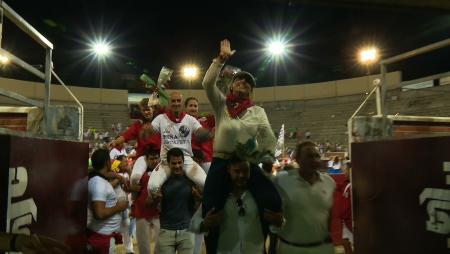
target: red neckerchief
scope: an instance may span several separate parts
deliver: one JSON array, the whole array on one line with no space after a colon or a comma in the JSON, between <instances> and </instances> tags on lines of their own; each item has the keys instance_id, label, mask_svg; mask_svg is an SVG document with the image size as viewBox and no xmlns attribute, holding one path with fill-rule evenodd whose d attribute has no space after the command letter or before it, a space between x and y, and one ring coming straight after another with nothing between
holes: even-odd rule
<instances>
[{"instance_id":1,"label":"red neckerchief","mask_svg":"<svg viewBox=\"0 0 450 254\"><path fill-rule=\"evenodd\" d=\"M123 143L120 145L116 145L115 148L120 151L124 148L124 144Z\"/></svg>"},{"instance_id":2,"label":"red neckerchief","mask_svg":"<svg viewBox=\"0 0 450 254\"><path fill-rule=\"evenodd\" d=\"M254 105L252 101L248 98L242 98L232 94L229 94L226 98L226 102L227 110L231 118L236 118L243 112L248 108Z\"/></svg>"},{"instance_id":3,"label":"red neckerchief","mask_svg":"<svg viewBox=\"0 0 450 254\"><path fill-rule=\"evenodd\" d=\"M181 112L179 116L177 117L171 112L173 111L168 110L167 109L166 114L171 121L176 123L180 123L186 114L185 112Z\"/></svg>"}]
</instances>

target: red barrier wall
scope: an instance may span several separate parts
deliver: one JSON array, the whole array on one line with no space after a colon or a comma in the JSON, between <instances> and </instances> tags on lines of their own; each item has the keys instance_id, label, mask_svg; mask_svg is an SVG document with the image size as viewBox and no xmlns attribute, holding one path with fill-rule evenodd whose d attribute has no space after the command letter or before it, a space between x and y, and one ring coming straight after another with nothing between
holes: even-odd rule
<instances>
[{"instance_id":1,"label":"red barrier wall","mask_svg":"<svg viewBox=\"0 0 450 254\"><path fill-rule=\"evenodd\" d=\"M355 252L362 254L386 254L395 253L422 254L427 253L432 254L449 253L448 243L450 235L449 209L450 205L450 137L421 138L370 142L352 143L352 165L353 205Z\"/></svg>"},{"instance_id":2,"label":"red barrier wall","mask_svg":"<svg viewBox=\"0 0 450 254\"><path fill-rule=\"evenodd\" d=\"M85 243L84 237L86 225L87 197L87 179L88 145L85 143L66 141L22 137L7 135L0 135L0 199L1 203L0 218L0 230L5 232L33 233L50 237L66 243L72 247L75 253L82 253Z\"/></svg>"}]
</instances>

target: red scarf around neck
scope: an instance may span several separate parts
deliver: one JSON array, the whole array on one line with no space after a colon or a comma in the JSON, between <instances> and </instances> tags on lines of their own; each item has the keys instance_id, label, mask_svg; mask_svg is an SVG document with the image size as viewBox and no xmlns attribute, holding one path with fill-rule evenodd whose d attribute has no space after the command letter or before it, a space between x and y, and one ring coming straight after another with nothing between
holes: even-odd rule
<instances>
[{"instance_id":1,"label":"red scarf around neck","mask_svg":"<svg viewBox=\"0 0 450 254\"><path fill-rule=\"evenodd\" d=\"M227 110L231 118L237 118L243 112L248 108L254 105L250 98L242 98L232 94L228 94L226 98L226 102Z\"/></svg>"},{"instance_id":2,"label":"red scarf around neck","mask_svg":"<svg viewBox=\"0 0 450 254\"><path fill-rule=\"evenodd\" d=\"M174 122L175 123L180 123L186 114L185 112L181 112L178 117L174 115L172 111L167 109L166 114L170 120Z\"/></svg>"},{"instance_id":3,"label":"red scarf around neck","mask_svg":"<svg viewBox=\"0 0 450 254\"><path fill-rule=\"evenodd\" d=\"M116 145L115 148L120 151L124 148L124 144L123 143L119 145Z\"/></svg>"}]
</instances>

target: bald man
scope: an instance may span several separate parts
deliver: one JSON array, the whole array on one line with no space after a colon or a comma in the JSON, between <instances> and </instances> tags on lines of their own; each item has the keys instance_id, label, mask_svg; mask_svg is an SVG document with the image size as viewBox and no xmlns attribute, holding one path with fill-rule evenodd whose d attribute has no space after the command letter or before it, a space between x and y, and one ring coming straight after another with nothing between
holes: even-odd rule
<instances>
[{"instance_id":1,"label":"bald man","mask_svg":"<svg viewBox=\"0 0 450 254\"><path fill-rule=\"evenodd\" d=\"M173 148L178 148L182 150L184 155L184 170L189 178L198 186L203 186L206 178L206 174L198 164L192 160L193 155L192 148L192 135L194 134L204 140L208 139L212 135L207 129L203 128L196 118L184 113L183 108L183 98L181 93L177 92L172 92L169 97L169 104L166 113L158 115L151 123L151 128L147 131L160 133L162 142L160 151L161 163L159 170L155 170L152 172L148 186L149 194L157 192L167 178L170 173L166 157L168 151Z\"/></svg>"}]
</instances>

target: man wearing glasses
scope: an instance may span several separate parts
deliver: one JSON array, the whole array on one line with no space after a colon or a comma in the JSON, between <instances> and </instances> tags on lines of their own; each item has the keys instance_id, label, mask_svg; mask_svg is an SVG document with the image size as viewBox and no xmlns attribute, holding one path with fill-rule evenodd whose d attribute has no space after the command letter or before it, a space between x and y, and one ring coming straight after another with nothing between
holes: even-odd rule
<instances>
[{"instance_id":1,"label":"man wearing glasses","mask_svg":"<svg viewBox=\"0 0 450 254\"><path fill-rule=\"evenodd\" d=\"M249 162L235 158L231 158L227 170L231 183L230 194L227 199L223 210L217 213L213 207L202 220L200 212L198 210L191 224L192 231L203 232L207 232L211 230L218 230L218 238L217 253L240 253L245 254L264 253L264 241L267 231L268 224L272 224L278 227L282 226L283 220L281 213L275 213L268 210L264 210L258 206L253 197L247 188L250 177L250 166Z\"/></svg>"}]
</instances>

